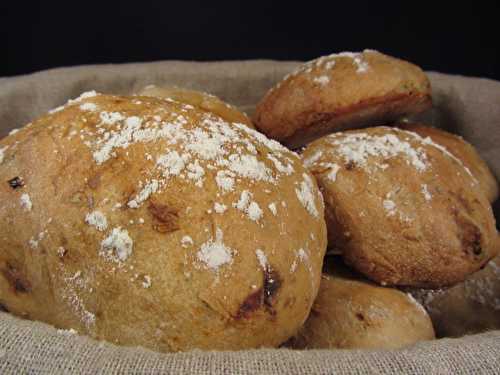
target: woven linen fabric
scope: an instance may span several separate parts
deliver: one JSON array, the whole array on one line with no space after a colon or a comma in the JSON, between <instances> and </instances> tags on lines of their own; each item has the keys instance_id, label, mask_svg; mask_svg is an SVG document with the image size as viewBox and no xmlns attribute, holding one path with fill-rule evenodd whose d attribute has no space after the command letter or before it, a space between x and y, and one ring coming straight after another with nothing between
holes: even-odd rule
<instances>
[{"instance_id":1,"label":"woven linen fabric","mask_svg":"<svg viewBox=\"0 0 500 375\"><path fill-rule=\"evenodd\" d=\"M23 320L0 312L0 374L68 374L189 373L198 374L211 373L244 374L313 373L318 374L341 373L372 374L382 373L443 374L500 373L500 330L454 339L444 339L420 343L401 350L320 350L296 351L285 349L267 349L233 352L207 352L197 351L173 354L156 353L142 348L124 348L61 331L42 323ZM22 126L48 110L58 106L86 91L93 90L104 93L130 94L149 84L174 85L207 91L217 95L251 114L257 102L272 85L296 67L299 62L247 61L199 63L175 61L114 65L102 65L55 69L29 75L0 79L0 138L11 130ZM500 82L487 79L454 76L430 72L429 76L433 87L434 109L420 117L426 122L459 134L478 148L498 178L500 174Z\"/></svg>"}]
</instances>

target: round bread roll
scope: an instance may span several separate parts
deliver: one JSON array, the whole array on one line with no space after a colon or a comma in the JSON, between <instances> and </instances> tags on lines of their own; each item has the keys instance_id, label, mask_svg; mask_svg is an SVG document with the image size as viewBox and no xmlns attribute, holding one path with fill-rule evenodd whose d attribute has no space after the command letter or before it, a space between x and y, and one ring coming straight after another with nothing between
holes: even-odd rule
<instances>
[{"instance_id":1,"label":"round bread roll","mask_svg":"<svg viewBox=\"0 0 500 375\"><path fill-rule=\"evenodd\" d=\"M445 147L451 153L463 162L463 163L471 172L478 181L481 189L483 190L490 202L494 202L498 197L498 183L485 161L480 156L473 146L467 142L462 137L450 133L443 130L419 124L409 123L400 123L397 127L414 132L423 137L429 137L435 142Z\"/></svg>"},{"instance_id":2,"label":"round bread roll","mask_svg":"<svg viewBox=\"0 0 500 375\"><path fill-rule=\"evenodd\" d=\"M433 322L438 337L456 337L500 329L500 255L487 264L485 268L468 278L464 282L447 289L427 290L422 289L410 291L426 308ZM500 238L497 242L497 246L500 250Z\"/></svg>"},{"instance_id":3,"label":"round bread roll","mask_svg":"<svg viewBox=\"0 0 500 375\"><path fill-rule=\"evenodd\" d=\"M421 69L411 63L388 56L373 50L366 50L359 53L346 52L318 58L303 65L286 77L268 92L257 106L254 118L254 123L258 129L269 137L278 140L290 148L297 148L321 136L340 130L385 124L402 116L421 112L431 106L431 90L429 80Z\"/></svg>"},{"instance_id":4,"label":"round bread roll","mask_svg":"<svg viewBox=\"0 0 500 375\"><path fill-rule=\"evenodd\" d=\"M439 287L463 281L466 276L478 270L498 253L493 244L497 234L491 207L475 179L457 158L429 138L423 138L415 133L389 127L376 127L333 134L311 143L303 153L304 163L316 177L325 200L329 247L339 250L347 262L370 279L385 285L407 285L427 287Z\"/></svg>"},{"instance_id":5,"label":"round bread roll","mask_svg":"<svg viewBox=\"0 0 500 375\"><path fill-rule=\"evenodd\" d=\"M173 86L169 87L159 87L152 85L150 85L145 87L136 94L140 96L150 96L165 99L171 99L195 106L207 111L212 112L229 122L233 122L242 123L252 128L255 128L248 116L233 106L223 101L216 96L205 92L190 90Z\"/></svg>"},{"instance_id":6,"label":"round bread roll","mask_svg":"<svg viewBox=\"0 0 500 375\"><path fill-rule=\"evenodd\" d=\"M326 241L323 202L315 181L304 168L298 156L245 125L227 122L217 115L186 104L149 97L127 97L103 95L89 92L44 116L16 133L0 141L0 250L0 303L13 314L36 320L123 345L139 345L159 351L181 351L195 348L229 350L278 345L296 333L307 317L318 289Z\"/></svg>"},{"instance_id":7,"label":"round bread roll","mask_svg":"<svg viewBox=\"0 0 500 375\"><path fill-rule=\"evenodd\" d=\"M321 280L319 294L312 308L310 316L297 336L291 340L292 347L299 349L331 349L335 348L350 349L391 349L400 348L421 341L435 339L434 331L430 318L422 306L410 295L394 289L378 286L372 283L356 277L345 270L339 270L335 264L335 272L331 275L324 274Z\"/></svg>"}]
</instances>

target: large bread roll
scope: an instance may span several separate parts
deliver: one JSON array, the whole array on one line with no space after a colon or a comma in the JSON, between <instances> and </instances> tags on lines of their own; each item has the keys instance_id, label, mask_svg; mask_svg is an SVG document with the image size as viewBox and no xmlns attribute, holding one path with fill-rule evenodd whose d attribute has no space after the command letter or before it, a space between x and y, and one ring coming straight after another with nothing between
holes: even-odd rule
<instances>
[{"instance_id":1,"label":"large bread roll","mask_svg":"<svg viewBox=\"0 0 500 375\"><path fill-rule=\"evenodd\" d=\"M238 349L279 345L295 333L305 320L318 290L326 240L322 200L315 182L295 154L244 125L228 123L217 115L186 104L146 97L118 97L89 92L44 116L0 142L0 279L0 304L14 314L124 345L139 345L159 351L178 351L192 349Z\"/></svg>"},{"instance_id":2,"label":"large bread roll","mask_svg":"<svg viewBox=\"0 0 500 375\"><path fill-rule=\"evenodd\" d=\"M440 145L415 133L387 127L374 127L365 129L334 133L309 144L302 155L305 164L316 177L325 199L329 246L341 252L346 262L371 279L381 284L419 286L433 288L454 284L464 280L469 275L478 270L498 253L494 244L497 234L491 206L477 181L463 163Z\"/></svg>"}]
</instances>

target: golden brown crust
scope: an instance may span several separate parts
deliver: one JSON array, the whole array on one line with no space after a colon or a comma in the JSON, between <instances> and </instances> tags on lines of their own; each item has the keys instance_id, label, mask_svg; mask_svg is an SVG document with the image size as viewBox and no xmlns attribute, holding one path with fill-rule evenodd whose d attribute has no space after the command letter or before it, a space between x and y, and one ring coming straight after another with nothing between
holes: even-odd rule
<instances>
[{"instance_id":1,"label":"golden brown crust","mask_svg":"<svg viewBox=\"0 0 500 375\"><path fill-rule=\"evenodd\" d=\"M312 349L396 349L421 341L435 339L434 330L430 319L424 308L409 295L395 289L381 287L346 272L338 271L339 266L335 265L333 274L324 274L321 281L320 290L312 308L310 316L299 333L291 342L293 347L301 349L305 348Z\"/></svg>"},{"instance_id":2,"label":"golden brown crust","mask_svg":"<svg viewBox=\"0 0 500 375\"><path fill-rule=\"evenodd\" d=\"M185 104L148 97L124 97L87 94L0 141L3 156L0 166L0 281L0 303L14 314L124 345L139 345L159 351L180 351L194 348L231 350L280 344L296 332L307 316L318 289L326 239L322 200L315 182L296 155L244 125L232 124L213 114ZM15 176L23 181L22 187L9 183Z\"/></svg>"},{"instance_id":3,"label":"golden brown crust","mask_svg":"<svg viewBox=\"0 0 500 375\"><path fill-rule=\"evenodd\" d=\"M423 137L429 137L435 142L445 147L454 155L461 160L479 182L481 188L484 192L490 202L494 202L498 197L498 183L485 161L480 156L473 146L467 142L461 137L443 130L427 126L422 124L404 123L400 123L395 125L403 129L415 132Z\"/></svg>"},{"instance_id":4,"label":"golden brown crust","mask_svg":"<svg viewBox=\"0 0 500 375\"><path fill-rule=\"evenodd\" d=\"M366 50L361 53L346 53L328 56L317 59L302 66L269 91L257 106L254 118L255 127L271 138L276 139L291 148L297 148L320 136L336 131L359 127L384 124L408 114L418 113L430 107L431 103L431 91L428 79L421 69L410 63L370 50Z\"/></svg>"},{"instance_id":5,"label":"golden brown crust","mask_svg":"<svg viewBox=\"0 0 500 375\"><path fill-rule=\"evenodd\" d=\"M498 252L493 245L496 235L495 222L489 202L481 191L477 182L459 160L441 146L414 133L387 127L376 127L362 130L336 133L313 142L305 150L302 156L305 164L316 177L325 200L329 245L342 253L346 261L372 280L389 285L410 285L428 287L438 287L463 281L466 276L478 270Z\"/></svg>"},{"instance_id":6,"label":"golden brown crust","mask_svg":"<svg viewBox=\"0 0 500 375\"><path fill-rule=\"evenodd\" d=\"M167 87L160 87L152 85L149 85L140 90L136 95L143 96L150 96L165 99L170 99L189 104L214 113L229 122L233 122L242 123L254 129L254 126L248 116L233 106L223 101L216 96L205 92L190 90L173 86Z\"/></svg>"}]
</instances>

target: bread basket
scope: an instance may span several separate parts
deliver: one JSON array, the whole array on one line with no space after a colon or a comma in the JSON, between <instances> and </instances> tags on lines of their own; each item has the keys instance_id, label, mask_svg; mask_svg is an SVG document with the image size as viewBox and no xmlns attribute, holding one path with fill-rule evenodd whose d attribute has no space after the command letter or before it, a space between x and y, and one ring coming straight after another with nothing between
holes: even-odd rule
<instances>
[{"instance_id":1,"label":"bread basket","mask_svg":"<svg viewBox=\"0 0 500 375\"><path fill-rule=\"evenodd\" d=\"M327 373L344 372L365 374L382 373L498 373L500 369L500 331L494 331L453 339L442 339L392 351L374 350L361 351L333 350L296 351L285 349L266 349L236 352L208 352L196 351L174 354L161 354L138 348L119 347L55 329L45 324L16 318L6 313L0 313L0 373L51 373L105 374L124 373L291 373ZM24 125L37 116L66 102L67 98L76 97L84 91L93 90L105 93L126 94L149 84L172 84L211 92L251 113L254 106L268 88L299 64L295 62L256 61L202 63L173 61L141 64L103 65L56 69L19 77L0 78L0 137L7 135L10 130ZM454 76L430 72L429 76L433 87L434 109L424 116L426 121L463 136L474 145L488 162L496 176L500 177L500 82L487 79ZM497 202L496 217L500 217Z\"/></svg>"}]
</instances>

